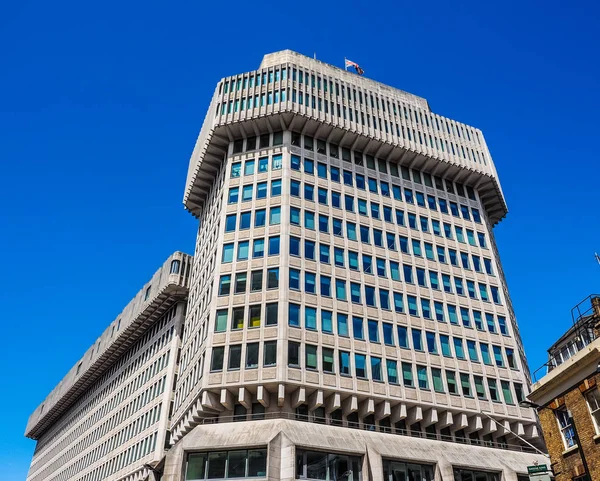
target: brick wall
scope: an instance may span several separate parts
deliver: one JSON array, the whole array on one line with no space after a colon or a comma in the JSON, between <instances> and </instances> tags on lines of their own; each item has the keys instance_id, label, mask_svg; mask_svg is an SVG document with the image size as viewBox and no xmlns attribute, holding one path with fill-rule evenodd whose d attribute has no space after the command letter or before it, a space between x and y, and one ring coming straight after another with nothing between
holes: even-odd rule
<instances>
[{"instance_id":1,"label":"brick wall","mask_svg":"<svg viewBox=\"0 0 600 481\"><path fill-rule=\"evenodd\" d=\"M539 415L543 431L556 481L570 481L574 478L584 473L582 460L578 448L567 450L563 442L554 410L563 406L571 411L580 441L579 447L583 450L588 466L592 481L600 481L600 439L595 440L596 433L594 424L592 420L584 394L590 389L597 389L600 384L600 375L594 375L565 394L539 410Z\"/></svg>"}]
</instances>

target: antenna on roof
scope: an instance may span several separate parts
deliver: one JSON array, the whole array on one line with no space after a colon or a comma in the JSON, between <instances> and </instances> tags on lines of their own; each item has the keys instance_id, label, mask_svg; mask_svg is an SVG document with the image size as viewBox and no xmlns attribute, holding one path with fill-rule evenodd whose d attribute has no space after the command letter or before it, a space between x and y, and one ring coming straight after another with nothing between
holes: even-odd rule
<instances>
[{"instance_id":1,"label":"antenna on roof","mask_svg":"<svg viewBox=\"0 0 600 481\"><path fill-rule=\"evenodd\" d=\"M314 59L316 60L317 59L316 52L314 52Z\"/></svg>"}]
</instances>

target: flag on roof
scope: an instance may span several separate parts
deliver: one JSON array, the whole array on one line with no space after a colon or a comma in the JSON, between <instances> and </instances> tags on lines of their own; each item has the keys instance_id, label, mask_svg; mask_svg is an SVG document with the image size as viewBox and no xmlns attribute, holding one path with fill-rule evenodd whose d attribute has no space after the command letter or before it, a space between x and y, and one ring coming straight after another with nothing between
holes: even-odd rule
<instances>
[{"instance_id":1,"label":"flag on roof","mask_svg":"<svg viewBox=\"0 0 600 481\"><path fill-rule=\"evenodd\" d=\"M347 59L345 59L345 67L347 71L348 67L354 67L354 68L359 75L363 75L364 73L364 71L357 63Z\"/></svg>"}]
</instances>

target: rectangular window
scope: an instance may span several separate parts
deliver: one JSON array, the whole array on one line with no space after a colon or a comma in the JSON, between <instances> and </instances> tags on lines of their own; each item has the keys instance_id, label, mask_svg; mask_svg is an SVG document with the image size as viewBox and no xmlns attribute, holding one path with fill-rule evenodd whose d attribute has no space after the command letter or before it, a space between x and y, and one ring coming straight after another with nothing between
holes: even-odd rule
<instances>
[{"instance_id":1,"label":"rectangular window","mask_svg":"<svg viewBox=\"0 0 600 481\"><path fill-rule=\"evenodd\" d=\"M365 378L367 377L366 366L366 356L361 354L355 354L355 363L356 377L361 378Z\"/></svg>"},{"instance_id":2,"label":"rectangular window","mask_svg":"<svg viewBox=\"0 0 600 481\"><path fill-rule=\"evenodd\" d=\"M300 362L299 358L300 354L300 344L296 342L288 341L288 366L295 367L300 367Z\"/></svg>"},{"instance_id":3,"label":"rectangular window","mask_svg":"<svg viewBox=\"0 0 600 481\"><path fill-rule=\"evenodd\" d=\"M414 387L414 382L412 369L412 365L409 363L402 362L403 383L405 387Z\"/></svg>"},{"instance_id":4,"label":"rectangular window","mask_svg":"<svg viewBox=\"0 0 600 481\"><path fill-rule=\"evenodd\" d=\"M339 358L340 374L345 375L351 375L350 358L350 353L345 351L340 350L339 353Z\"/></svg>"},{"instance_id":5,"label":"rectangular window","mask_svg":"<svg viewBox=\"0 0 600 481\"><path fill-rule=\"evenodd\" d=\"M574 429L572 423L572 419L569 415L567 410L564 407L555 411L555 413L560 430L564 445L566 449L575 446L575 438Z\"/></svg>"}]
</instances>

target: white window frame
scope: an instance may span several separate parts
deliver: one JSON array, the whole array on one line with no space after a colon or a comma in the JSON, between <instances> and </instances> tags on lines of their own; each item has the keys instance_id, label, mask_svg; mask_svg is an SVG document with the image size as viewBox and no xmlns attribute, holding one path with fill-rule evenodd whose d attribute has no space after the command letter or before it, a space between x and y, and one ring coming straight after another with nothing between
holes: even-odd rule
<instances>
[{"instance_id":1,"label":"white window frame","mask_svg":"<svg viewBox=\"0 0 600 481\"><path fill-rule=\"evenodd\" d=\"M567 423L569 419L568 412L566 409L560 409L555 411L556 420L559 428L565 449L569 449L576 446L574 435L574 431L572 423ZM565 433L570 430L572 436L568 437L565 434ZM565 423L564 427L561 421L561 417Z\"/></svg>"},{"instance_id":2,"label":"white window frame","mask_svg":"<svg viewBox=\"0 0 600 481\"><path fill-rule=\"evenodd\" d=\"M600 389L596 388L586 392L585 396L589 411L593 421L595 429L596 435L600 434Z\"/></svg>"}]
</instances>

